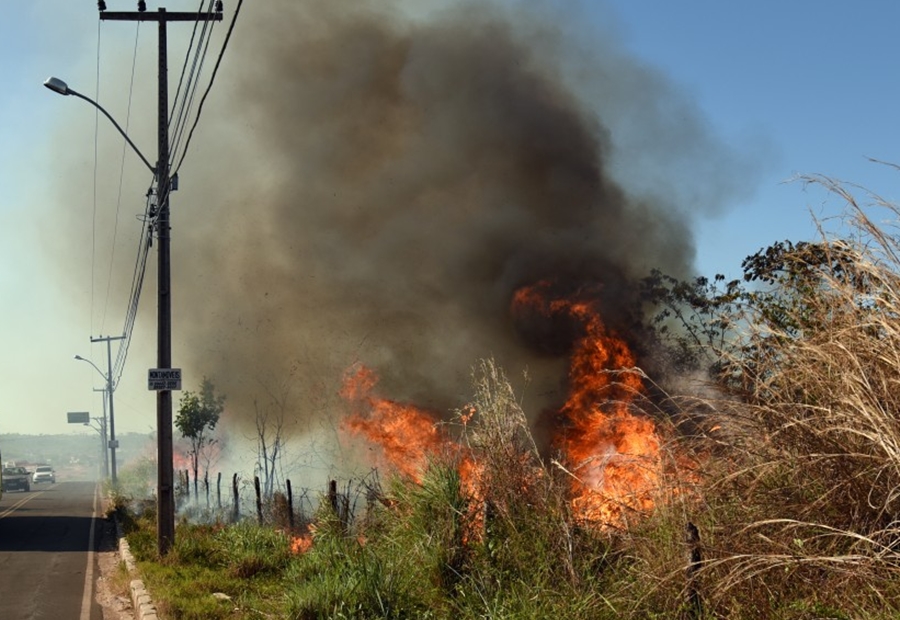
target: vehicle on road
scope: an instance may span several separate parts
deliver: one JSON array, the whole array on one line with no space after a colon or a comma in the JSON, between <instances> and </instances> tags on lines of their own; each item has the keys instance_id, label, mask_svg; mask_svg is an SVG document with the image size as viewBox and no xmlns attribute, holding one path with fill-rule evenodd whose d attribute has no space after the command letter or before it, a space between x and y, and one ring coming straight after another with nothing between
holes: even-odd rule
<instances>
[{"instance_id":1,"label":"vehicle on road","mask_svg":"<svg viewBox=\"0 0 900 620\"><path fill-rule=\"evenodd\" d=\"M3 491L7 491L20 490L26 492L30 491L32 477L31 473L23 467L13 466L15 467L4 467L2 471L2 482L0 482Z\"/></svg>"},{"instance_id":2,"label":"vehicle on road","mask_svg":"<svg viewBox=\"0 0 900 620\"><path fill-rule=\"evenodd\" d=\"M36 467L32 477L32 483L37 484L44 482L55 483L55 472L51 466L42 465Z\"/></svg>"}]
</instances>

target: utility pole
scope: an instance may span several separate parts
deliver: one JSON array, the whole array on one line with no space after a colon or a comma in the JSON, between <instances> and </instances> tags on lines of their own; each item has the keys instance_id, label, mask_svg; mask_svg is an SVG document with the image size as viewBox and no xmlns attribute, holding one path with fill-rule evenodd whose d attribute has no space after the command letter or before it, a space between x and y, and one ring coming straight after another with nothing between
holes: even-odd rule
<instances>
[{"instance_id":1,"label":"utility pole","mask_svg":"<svg viewBox=\"0 0 900 620\"><path fill-rule=\"evenodd\" d=\"M107 352L108 370L106 374L107 386L106 388L109 401L109 440L108 445L110 456L111 482L114 487L117 483L117 476L116 453L117 443L115 437L114 406L113 394L115 389L113 380L111 356L111 341L124 339L124 335L115 337L109 336L105 337L101 336L96 338L91 337L91 343L102 342L106 342L107 346Z\"/></svg>"},{"instance_id":2,"label":"utility pole","mask_svg":"<svg viewBox=\"0 0 900 620\"><path fill-rule=\"evenodd\" d=\"M94 388L93 392L103 392L103 415L101 423L101 435L102 455L103 463L102 478L105 479L110 477L107 430L107 401L108 387L102 388Z\"/></svg>"},{"instance_id":3,"label":"utility pole","mask_svg":"<svg viewBox=\"0 0 900 620\"><path fill-rule=\"evenodd\" d=\"M169 194L170 179L168 123L167 23L174 21L192 22L205 21L222 21L222 2L216 2L216 12L211 14L180 12L167 12L165 8L159 8L157 13L147 13L144 1L140 0L137 12L106 12L105 3L101 5L100 20L133 21L158 21L158 157L156 172L157 194L158 207L156 225L158 240L158 369L171 369L171 315ZM158 473L158 552L160 556L166 556L175 541L175 511L172 416L172 395L170 390L157 390Z\"/></svg>"}]
</instances>

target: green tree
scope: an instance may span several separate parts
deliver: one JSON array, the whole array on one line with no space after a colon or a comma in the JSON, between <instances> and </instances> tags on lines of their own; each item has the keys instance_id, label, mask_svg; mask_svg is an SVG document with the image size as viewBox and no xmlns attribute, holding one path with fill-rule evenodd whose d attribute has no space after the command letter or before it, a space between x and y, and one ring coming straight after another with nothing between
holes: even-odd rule
<instances>
[{"instance_id":1,"label":"green tree","mask_svg":"<svg viewBox=\"0 0 900 620\"><path fill-rule=\"evenodd\" d=\"M182 437L187 438L191 445L189 456L194 477L195 500L198 498L198 474L200 459L205 449L216 442L210 435L215 428L224 409L226 397L218 394L212 381L204 377L199 394L187 390L183 395L175 421L175 425L181 433Z\"/></svg>"},{"instance_id":2,"label":"green tree","mask_svg":"<svg viewBox=\"0 0 900 620\"><path fill-rule=\"evenodd\" d=\"M841 241L805 242L782 241L762 249L742 261L743 278L726 282L724 276L717 275L711 280L702 276L684 282L655 271L642 282L643 301L655 309L651 314L657 337L678 369L703 368L723 386L747 398L752 394L760 398L758 388L779 364L785 346L827 329L834 319L835 305L824 302L837 291L856 291L855 310L865 313L878 312L880 295L877 283L872 282L857 249Z\"/></svg>"}]
</instances>

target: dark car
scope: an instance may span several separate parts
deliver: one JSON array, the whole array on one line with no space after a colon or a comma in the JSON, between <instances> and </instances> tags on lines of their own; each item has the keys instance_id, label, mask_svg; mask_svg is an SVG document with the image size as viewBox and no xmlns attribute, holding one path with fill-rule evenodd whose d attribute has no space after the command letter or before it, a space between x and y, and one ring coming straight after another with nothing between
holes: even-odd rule
<instances>
[{"instance_id":1,"label":"dark car","mask_svg":"<svg viewBox=\"0 0 900 620\"><path fill-rule=\"evenodd\" d=\"M30 491L31 479L30 473L23 467L4 467L2 471L2 490L7 491L20 490L25 492Z\"/></svg>"}]
</instances>

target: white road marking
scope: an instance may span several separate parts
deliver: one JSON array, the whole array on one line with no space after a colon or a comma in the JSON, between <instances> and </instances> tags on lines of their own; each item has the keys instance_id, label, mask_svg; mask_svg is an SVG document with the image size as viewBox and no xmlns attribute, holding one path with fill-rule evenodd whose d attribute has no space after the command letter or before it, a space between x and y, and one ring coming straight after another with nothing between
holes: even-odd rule
<instances>
[{"instance_id":1,"label":"white road marking","mask_svg":"<svg viewBox=\"0 0 900 620\"><path fill-rule=\"evenodd\" d=\"M44 491L38 492L32 492L26 495L25 497L14 504L9 508L0 514L0 519L4 518L29 501L42 494Z\"/></svg>"},{"instance_id":2,"label":"white road marking","mask_svg":"<svg viewBox=\"0 0 900 620\"><path fill-rule=\"evenodd\" d=\"M87 562L80 620L90 620L91 603L93 596L94 549L95 531L95 524L99 492L99 482L95 487L93 502L93 510L91 519L88 545Z\"/></svg>"}]
</instances>

